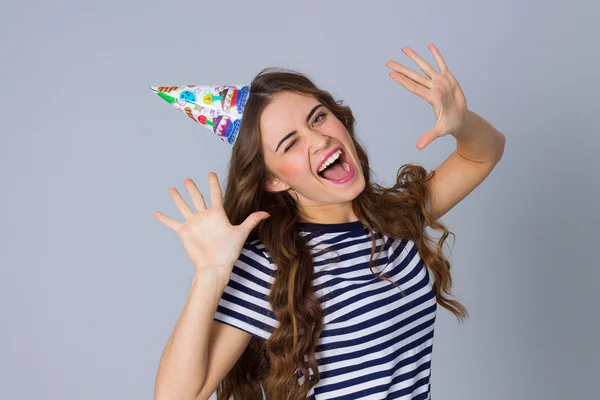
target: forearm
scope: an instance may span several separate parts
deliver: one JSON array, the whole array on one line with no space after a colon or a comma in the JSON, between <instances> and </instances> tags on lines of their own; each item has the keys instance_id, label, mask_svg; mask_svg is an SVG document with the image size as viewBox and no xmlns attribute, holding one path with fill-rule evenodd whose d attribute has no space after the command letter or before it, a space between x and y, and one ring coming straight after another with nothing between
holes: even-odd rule
<instances>
[{"instance_id":1,"label":"forearm","mask_svg":"<svg viewBox=\"0 0 600 400\"><path fill-rule=\"evenodd\" d=\"M208 358L208 345L212 323L218 304L228 280L211 269L198 270L193 278L189 293L184 308L163 352L159 365L156 379L154 399L158 400L163 399L192 399L198 394L206 377Z\"/></svg>"},{"instance_id":2,"label":"forearm","mask_svg":"<svg viewBox=\"0 0 600 400\"><path fill-rule=\"evenodd\" d=\"M464 128L459 132L451 133L457 140L457 153L464 158L470 161L480 163L495 163L500 160L504 152L505 140L505 136L484 119L472 111L467 110L466 120L464 124Z\"/></svg>"}]
</instances>

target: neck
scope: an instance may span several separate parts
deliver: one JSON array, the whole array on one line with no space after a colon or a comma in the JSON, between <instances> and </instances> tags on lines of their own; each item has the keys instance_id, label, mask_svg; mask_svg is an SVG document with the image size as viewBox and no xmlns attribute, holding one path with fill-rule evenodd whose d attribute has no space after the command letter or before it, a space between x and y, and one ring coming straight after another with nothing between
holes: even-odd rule
<instances>
[{"instance_id":1,"label":"neck","mask_svg":"<svg viewBox=\"0 0 600 400\"><path fill-rule=\"evenodd\" d=\"M359 220L353 211L351 202L346 203L330 204L314 206L301 209L298 215L298 222L304 222L326 224L333 224L355 222Z\"/></svg>"}]
</instances>

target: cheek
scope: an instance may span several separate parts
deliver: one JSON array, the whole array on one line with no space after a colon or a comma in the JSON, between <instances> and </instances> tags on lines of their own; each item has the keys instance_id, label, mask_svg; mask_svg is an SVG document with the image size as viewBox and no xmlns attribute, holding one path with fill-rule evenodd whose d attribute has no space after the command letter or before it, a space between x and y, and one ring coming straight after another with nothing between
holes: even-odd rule
<instances>
[{"instance_id":1,"label":"cheek","mask_svg":"<svg viewBox=\"0 0 600 400\"><path fill-rule=\"evenodd\" d=\"M295 160L291 158L285 162L280 164L278 168L278 171L281 177L289 181L294 181L299 179L304 179L309 167L308 167L305 160L299 158Z\"/></svg>"},{"instance_id":2,"label":"cheek","mask_svg":"<svg viewBox=\"0 0 600 400\"><path fill-rule=\"evenodd\" d=\"M279 169L282 177L283 178L287 179L296 175L297 175L298 167L290 163L289 164L281 165Z\"/></svg>"}]
</instances>

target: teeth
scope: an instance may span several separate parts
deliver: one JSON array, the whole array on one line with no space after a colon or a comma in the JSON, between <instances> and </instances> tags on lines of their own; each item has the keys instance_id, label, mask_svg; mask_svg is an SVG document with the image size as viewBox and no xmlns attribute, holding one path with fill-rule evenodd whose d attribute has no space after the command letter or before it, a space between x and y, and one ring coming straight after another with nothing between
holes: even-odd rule
<instances>
[{"instance_id":1,"label":"teeth","mask_svg":"<svg viewBox=\"0 0 600 400\"><path fill-rule=\"evenodd\" d=\"M334 162L334 161L338 159L341 154L341 150L338 150L330 157L324 162L317 172L319 173L321 172ZM346 163L342 163L347 171L349 171L348 167Z\"/></svg>"}]
</instances>

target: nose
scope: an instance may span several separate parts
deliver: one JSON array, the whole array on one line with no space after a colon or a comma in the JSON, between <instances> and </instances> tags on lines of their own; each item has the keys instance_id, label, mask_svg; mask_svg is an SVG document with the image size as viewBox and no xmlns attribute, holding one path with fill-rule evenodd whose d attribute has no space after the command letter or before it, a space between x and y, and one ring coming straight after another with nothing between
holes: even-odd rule
<instances>
[{"instance_id":1,"label":"nose","mask_svg":"<svg viewBox=\"0 0 600 400\"><path fill-rule=\"evenodd\" d=\"M311 151L312 153L316 153L321 150L327 149L329 146L329 137L318 132L310 132L311 136L310 135Z\"/></svg>"}]
</instances>

